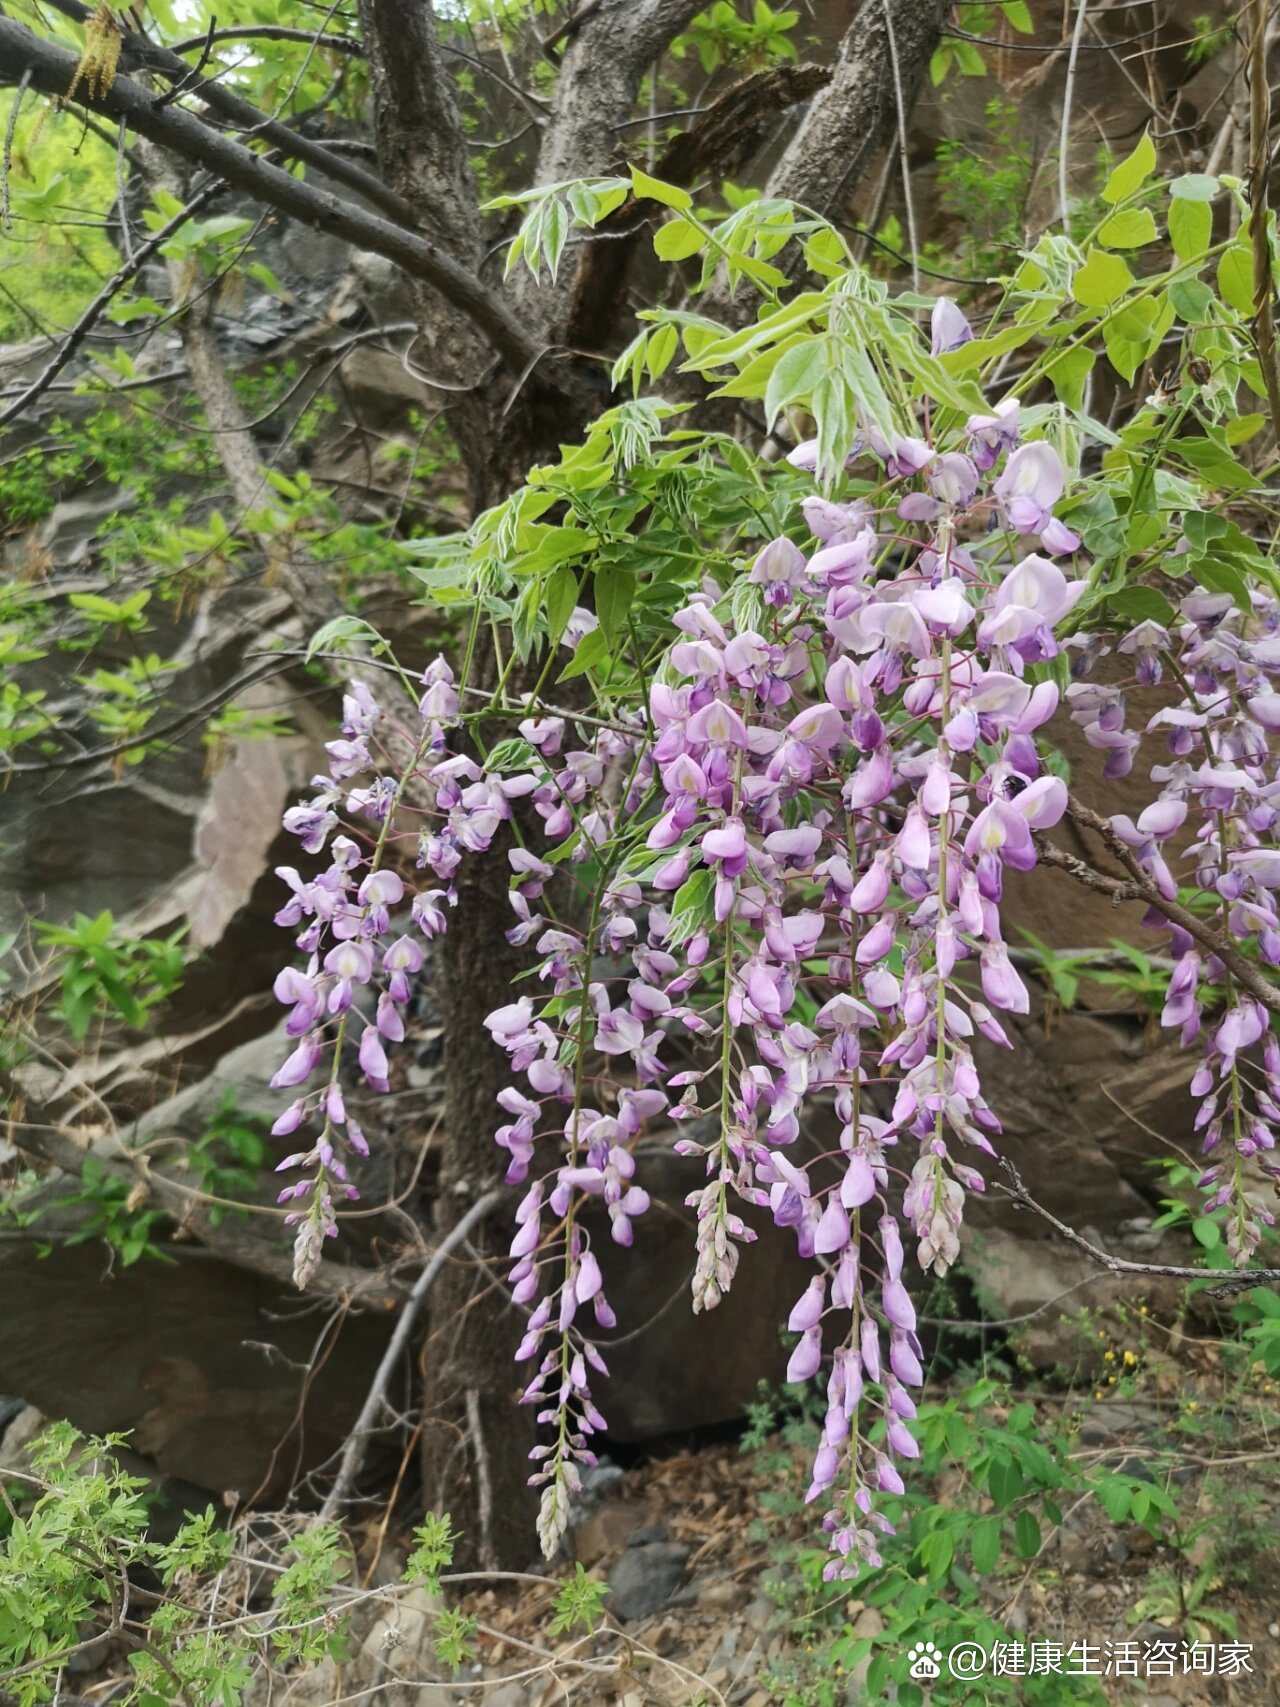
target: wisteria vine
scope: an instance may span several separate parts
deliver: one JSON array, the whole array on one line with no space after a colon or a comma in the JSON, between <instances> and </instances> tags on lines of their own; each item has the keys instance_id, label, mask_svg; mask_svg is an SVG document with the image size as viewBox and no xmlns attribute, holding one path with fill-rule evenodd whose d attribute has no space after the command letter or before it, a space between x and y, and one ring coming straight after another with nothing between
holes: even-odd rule
<instances>
[{"instance_id":1,"label":"wisteria vine","mask_svg":"<svg viewBox=\"0 0 1280 1707\"><path fill-rule=\"evenodd\" d=\"M511 869L512 941L530 951L536 977L485 1023L511 1064L494 1136L519 1199L508 1284L528 1323L517 1357L533 1370L524 1392L545 1429L532 1480L543 1489L539 1537L553 1552L603 1422L593 1384L608 1373L599 1342L615 1325L593 1239L629 1246L649 1203L634 1151L647 1122L669 1122L676 1151L701 1163L693 1310L718 1305L763 1214L791 1233L815 1273L790 1314L792 1382L826 1374L827 1409L807 1497L825 1500L833 1579L879 1562L877 1492L902 1492L923 1370L916 1311L905 1275L904 1222L921 1269L942 1276L958 1258L964 1206L1001 1127L982 1094L973 1041L1013 1046L1000 1016L1026 1014L1030 997L1001 933L1004 874L1029 871L1070 801L1042 738L1061 706L1117 777L1131 771L1146 740L1156 798L1108 827L1150 889L1152 925L1183 882L1214 901L1206 921L1263 968L1280 965L1280 783L1267 739L1280 725L1280 603L1258 586L1246 611L1227 593L1185 589L1172 624L1089 627L1077 536L1054 512L1065 494L1064 464L1049 441L1022 438L1017 402L1008 399L945 444L866 427L848 453L850 470L877 471L870 494L846 501L816 491L801 502L807 550L786 536L765 543L729 590L711 578L689 596L643 700L576 717L535 698L506 713L519 733L486 756L450 665L438 658L424 673L416 728L397 727L396 766L379 743L391 718L365 681L353 681L316 795L284 818L307 854L330 859L316 877L281 868L292 895L278 916L309 960L276 980L296 1046L272 1082L298 1092L273 1131L318 1130L313 1146L285 1158L298 1285L305 1286L353 1188L343 1158L368 1146L344 1104L338 1064L350 1038L366 1085L383 1092L426 943L446 928L461 862L502 840ZM1163 1023L1203 1053L1194 1082L1209 1204L1227 1211L1228 1249L1247 1264L1271 1215L1250 1186L1249 1161L1271 1175L1280 1109L1280 1052L1271 1007L1177 923ZM798 1149L806 1103L834 1107L839 1147L819 1156ZM1125 689L1165 683L1166 701L1143 730L1130 727ZM935 354L970 336L960 311L943 302L934 313ZM403 912L410 845L425 880ZM566 635L579 643L597 619L577 610ZM800 445L790 463L814 470L816 445Z\"/></svg>"}]
</instances>

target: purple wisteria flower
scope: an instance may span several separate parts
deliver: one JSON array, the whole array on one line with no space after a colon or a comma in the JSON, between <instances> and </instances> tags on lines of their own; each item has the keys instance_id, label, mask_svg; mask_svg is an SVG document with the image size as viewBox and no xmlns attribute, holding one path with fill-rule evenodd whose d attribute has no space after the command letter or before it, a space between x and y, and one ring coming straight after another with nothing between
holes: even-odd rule
<instances>
[{"instance_id":1,"label":"purple wisteria flower","mask_svg":"<svg viewBox=\"0 0 1280 1707\"><path fill-rule=\"evenodd\" d=\"M1060 564L1081 542L1056 516L1067 474L1050 444L1021 440L1018 401L1007 399L937 444L911 420L861 426L849 451L855 497L808 492L775 538L757 536L727 587L698 567L647 670L643 701L618 690L604 715L579 715L526 694L492 711L520 733L486 760L465 735L464 697L448 663L433 660L408 711L415 762L395 775L381 757L391 718L364 683L351 684L327 775L285 817L313 867L282 867L280 923L294 933L301 960L275 981L291 1047L273 1082L292 1096L274 1132L316 1134L285 1161L298 1281L305 1285L353 1190L347 1166L369 1146L347 1109L343 1075L385 1093L430 945L448 926L465 860L500 854L510 871L510 939L529 970L484 1023L510 1071L495 1100L494 1148L517 1203L505 1281L526 1322L518 1357L544 1438L533 1454L543 1547L555 1551L604 1420L595 1400L614 1326L608 1254L642 1244L650 1202L641 1137L662 1130L690 1168L694 1310L717 1308L767 1217L813 1269L789 1316L788 1380L825 1383L825 1409L807 1497L825 1502L831 1579L876 1566L887 1521L876 1500L903 1490L924 1363L911 1275L944 1275L961 1258L965 1207L1001 1131L978 1074L980 1040L1008 1049L1031 998L1002 934L1006 874L1030 872L1069 801L1044 739L1056 715L1070 715L1113 778L1133 772L1146 741L1156 799L1102 828L1153 910L1196 887L1258 966L1280 966L1280 780L1270 738L1280 727L1280 609L1268 594L1242 612L1229 595L1189 591L1166 622L1077 635L1088 578ZM1256 990L1177 926L1163 1022L1203 1051L1195 1082L1207 1204L1226 1212L1228 1250L1246 1263L1269 1217L1255 1179L1279 1176L1273 1133L1280 1116L1280 1047ZM930 318L934 354L957 349L973 334L958 307L942 298ZM1126 693L1163 682L1168 698L1140 732L1129 727ZM821 1155L805 1145L807 1111L830 1109L839 1135ZM577 646L598 620L579 608L562 639ZM816 468L816 443L790 454L792 471Z\"/></svg>"}]
</instances>

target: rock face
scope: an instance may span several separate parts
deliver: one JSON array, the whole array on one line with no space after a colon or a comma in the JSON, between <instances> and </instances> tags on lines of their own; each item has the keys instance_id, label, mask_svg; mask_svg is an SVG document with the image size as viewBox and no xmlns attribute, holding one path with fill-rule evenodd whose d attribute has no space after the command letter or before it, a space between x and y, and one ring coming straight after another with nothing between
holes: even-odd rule
<instances>
[{"instance_id":1,"label":"rock face","mask_svg":"<svg viewBox=\"0 0 1280 1707\"><path fill-rule=\"evenodd\" d=\"M260 1501L283 1495L299 1476L316 1468L340 1447L355 1420L391 1329L387 1317L320 1310L275 1283L224 1266L190 1246L171 1266L144 1260L129 1269L113 1270L99 1244L56 1248L42 1260L24 1240L0 1244L0 1384L50 1417L65 1417L85 1432L133 1431L132 1444L166 1476L180 1478L218 1497L229 1491Z\"/></svg>"},{"instance_id":2,"label":"rock face","mask_svg":"<svg viewBox=\"0 0 1280 1707\"><path fill-rule=\"evenodd\" d=\"M631 1537L627 1549L609 1571L609 1612L625 1622L643 1619L661 1610L683 1587L690 1550L687 1546L670 1542L663 1526L654 1526L653 1531L641 1530Z\"/></svg>"},{"instance_id":3,"label":"rock face","mask_svg":"<svg viewBox=\"0 0 1280 1707\"><path fill-rule=\"evenodd\" d=\"M622 1252L609 1241L607 1216L587 1216L618 1323L616 1346L600 1341L612 1378L602 1386L601 1402L614 1437L633 1443L732 1420L756 1397L760 1381L780 1382L787 1362L778 1328L809 1281L809 1267L796 1254L794 1237L773 1227L767 1217L749 1216L761 1239L745 1249L732 1290L715 1310L694 1317L690 1302L696 1221L683 1199L706 1180L701 1163L674 1157L666 1143L646 1142L637 1155L637 1177L653 1197L653 1206L637 1226L634 1249Z\"/></svg>"}]
</instances>

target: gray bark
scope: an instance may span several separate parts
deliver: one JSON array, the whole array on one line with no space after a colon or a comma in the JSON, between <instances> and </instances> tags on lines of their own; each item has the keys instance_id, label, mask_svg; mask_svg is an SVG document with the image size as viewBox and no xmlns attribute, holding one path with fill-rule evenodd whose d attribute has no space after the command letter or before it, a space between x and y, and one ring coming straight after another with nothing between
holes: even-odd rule
<instances>
[{"instance_id":1,"label":"gray bark","mask_svg":"<svg viewBox=\"0 0 1280 1707\"><path fill-rule=\"evenodd\" d=\"M818 94L771 175L766 195L793 200L826 215L839 213L876 156L894 135L898 117L897 83L908 110L925 75L951 7L951 0L865 0L841 42L831 82ZM897 79L894 70L894 48L897 60Z\"/></svg>"}]
</instances>

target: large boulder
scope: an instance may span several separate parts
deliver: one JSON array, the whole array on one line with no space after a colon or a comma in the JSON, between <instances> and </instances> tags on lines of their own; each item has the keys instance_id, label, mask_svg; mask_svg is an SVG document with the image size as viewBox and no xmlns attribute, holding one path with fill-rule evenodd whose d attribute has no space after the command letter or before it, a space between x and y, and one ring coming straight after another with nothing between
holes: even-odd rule
<instances>
[{"instance_id":1,"label":"large boulder","mask_svg":"<svg viewBox=\"0 0 1280 1707\"><path fill-rule=\"evenodd\" d=\"M232 1491L245 1500L274 1500L339 1450L359 1412L391 1329L390 1312L355 1314L291 1294L281 1284L225 1265L196 1247L171 1246L169 1263L146 1259L122 1269L98 1243L56 1247L41 1259L32 1243L18 1238L0 1244L0 1388L20 1394L48 1417L64 1417L88 1433L126 1432L165 1476L183 1479L218 1497Z\"/></svg>"}]
</instances>

